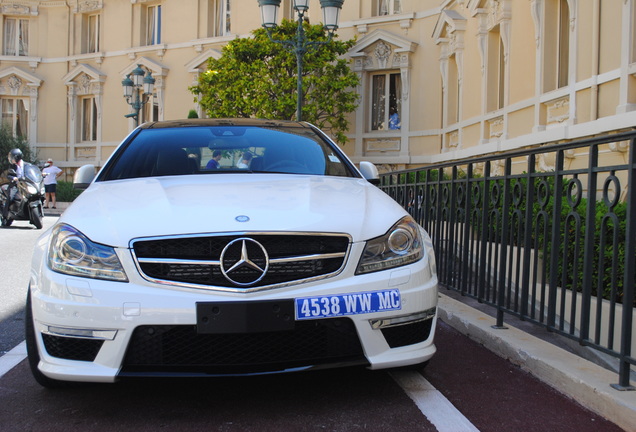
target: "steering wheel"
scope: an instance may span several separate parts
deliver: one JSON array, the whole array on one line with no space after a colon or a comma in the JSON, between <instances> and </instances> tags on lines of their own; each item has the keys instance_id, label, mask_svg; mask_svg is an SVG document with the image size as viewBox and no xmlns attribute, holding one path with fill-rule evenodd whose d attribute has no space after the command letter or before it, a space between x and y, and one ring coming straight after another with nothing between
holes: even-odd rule
<instances>
[{"instance_id":1,"label":"steering wheel","mask_svg":"<svg viewBox=\"0 0 636 432\"><path fill-rule=\"evenodd\" d=\"M306 166L294 160L287 159L283 159L275 162L267 166L266 171L282 172L287 173L294 173L305 174L309 172Z\"/></svg>"}]
</instances>

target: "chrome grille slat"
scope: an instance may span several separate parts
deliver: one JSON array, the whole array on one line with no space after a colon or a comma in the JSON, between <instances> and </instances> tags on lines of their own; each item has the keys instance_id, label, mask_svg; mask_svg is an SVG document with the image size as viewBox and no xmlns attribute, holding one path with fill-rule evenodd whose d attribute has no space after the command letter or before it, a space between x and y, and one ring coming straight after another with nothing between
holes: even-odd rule
<instances>
[{"instance_id":1,"label":"chrome grille slat","mask_svg":"<svg viewBox=\"0 0 636 432\"><path fill-rule=\"evenodd\" d=\"M220 265L220 261L216 260L193 260L171 259L145 258L139 258L137 262L144 264L152 263L159 264L170 264L193 265ZM318 254L303 256L296 256L292 257L271 259L269 263L281 263L301 261L308 261L318 259L340 258L345 256L344 252L340 253Z\"/></svg>"},{"instance_id":2,"label":"chrome grille slat","mask_svg":"<svg viewBox=\"0 0 636 432\"><path fill-rule=\"evenodd\" d=\"M152 282L222 291L247 292L274 288L333 276L339 273L345 265L350 247L350 237L344 234L288 233L225 233L221 235L210 235L137 239L130 243L136 265L142 277ZM230 243L242 239L259 242L266 251L269 259L267 273L255 283L251 283L250 268L245 268L233 271L237 279L231 280L223 274L221 258L224 248ZM239 259L235 252L226 255L226 262ZM242 278L247 279L248 283L237 282Z\"/></svg>"}]
</instances>

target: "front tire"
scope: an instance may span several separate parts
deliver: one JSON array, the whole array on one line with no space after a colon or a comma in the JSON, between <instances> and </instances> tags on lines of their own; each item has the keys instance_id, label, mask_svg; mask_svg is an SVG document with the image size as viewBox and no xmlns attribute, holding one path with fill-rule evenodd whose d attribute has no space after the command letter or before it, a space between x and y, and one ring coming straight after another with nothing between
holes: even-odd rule
<instances>
[{"instance_id":1,"label":"front tire","mask_svg":"<svg viewBox=\"0 0 636 432\"><path fill-rule=\"evenodd\" d=\"M40 203L37 207L33 208L30 209L31 218L31 222L36 228L37 229L42 229L43 225L43 211L42 206Z\"/></svg>"},{"instance_id":2,"label":"front tire","mask_svg":"<svg viewBox=\"0 0 636 432\"><path fill-rule=\"evenodd\" d=\"M31 299L31 293L29 288L27 295L25 313L25 331L26 345L29 365L33 376L37 383L46 388L54 389L55 388L62 388L71 386L74 383L52 379L46 376L39 370L38 365L40 361L39 351L37 345L33 317Z\"/></svg>"}]
</instances>

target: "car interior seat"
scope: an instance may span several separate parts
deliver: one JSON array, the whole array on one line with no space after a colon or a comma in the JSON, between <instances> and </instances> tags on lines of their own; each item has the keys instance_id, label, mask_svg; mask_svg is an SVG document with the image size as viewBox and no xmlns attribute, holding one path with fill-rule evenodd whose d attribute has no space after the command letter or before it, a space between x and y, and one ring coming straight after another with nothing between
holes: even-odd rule
<instances>
[{"instance_id":1,"label":"car interior seat","mask_svg":"<svg viewBox=\"0 0 636 432\"><path fill-rule=\"evenodd\" d=\"M192 163L185 150L181 148L169 146L159 150L157 157L155 175L159 176L178 175L190 174L193 172L192 167Z\"/></svg>"}]
</instances>

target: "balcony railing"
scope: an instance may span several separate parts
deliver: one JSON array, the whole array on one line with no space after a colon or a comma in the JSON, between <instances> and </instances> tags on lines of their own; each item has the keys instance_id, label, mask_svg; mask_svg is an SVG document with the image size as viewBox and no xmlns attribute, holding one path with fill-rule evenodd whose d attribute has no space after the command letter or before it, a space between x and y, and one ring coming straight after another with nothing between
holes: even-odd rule
<instances>
[{"instance_id":1,"label":"balcony railing","mask_svg":"<svg viewBox=\"0 0 636 432\"><path fill-rule=\"evenodd\" d=\"M636 245L636 132L627 132L560 144L548 144L537 148L439 164L381 175L381 189L406 208L429 233L434 242L441 286L458 291L496 308L496 327L503 327L506 313L540 325L617 359L618 383L611 385L620 390L635 389L630 383L631 367L636 364L632 349L636 344L634 330Z\"/></svg>"}]
</instances>

